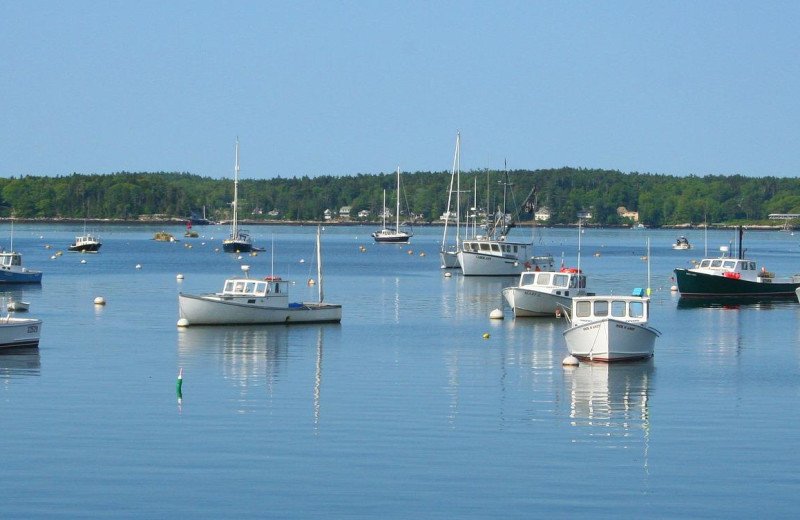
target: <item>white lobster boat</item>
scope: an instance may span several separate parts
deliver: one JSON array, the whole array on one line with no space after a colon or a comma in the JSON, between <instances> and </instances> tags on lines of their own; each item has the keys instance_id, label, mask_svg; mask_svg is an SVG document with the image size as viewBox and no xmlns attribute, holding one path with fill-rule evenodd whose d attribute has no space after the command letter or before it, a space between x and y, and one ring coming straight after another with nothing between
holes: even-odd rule
<instances>
[{"instance_id":1,"label":"white lobster boat","mask_svg":"<svg viewBox=\"0 0 800 520\"><path fill-rule=\"evenodd\" d=\"M518 285L504 288L501 292L517 317L552 317L557 316L561 309L571 307L571 301L573 297L587 295L586 284L586 276L574 268L565 268L558 271L528 271L520 274Z\"/></svg>"},{"instance_id":2,"label":"white lobster boat","mask_svg":"<svg viewBox=\"0 0 800 520\"><path fill-rule=\"evenodd\" d=\"M7 315L4 317L0 318L0 349L13 348L25 348L38 347L39 343L42 325L42 320L35 318L18 318Z\"/></svg>"},{"instance_id":3,"label":"white lobster boat","mask_svg":"<svg viewBox=\"0 0 800 520\"><path fill-rule=\"evenodd\" d=\"M660 331L648 326L650 298L643 296L644 290L636 289L633 296L585 296L573 298L567 317L571 326L563 333L569 353L581 360L609 362L645 359L653 356L656 337L660 336Z\"/></svg>"},{"instance_id":4,"label":"white lobster boat","mask_svg":"<svg viewBox=\"0 0 800 520\"><path fill-rule=\"evenodd\" d=\"M241 266L246 276L234 277L226 280L221 292L197 295L179 293L179 326L210 325L279 324L340 322L342 315L342 305L323 303L322 278L319 232L319 228L317 233L318 293L318 302L289 302L289 288L290 282L279 277L270 276L263 279L249 278L249 266Z\"/></svg>"}]
</instances>

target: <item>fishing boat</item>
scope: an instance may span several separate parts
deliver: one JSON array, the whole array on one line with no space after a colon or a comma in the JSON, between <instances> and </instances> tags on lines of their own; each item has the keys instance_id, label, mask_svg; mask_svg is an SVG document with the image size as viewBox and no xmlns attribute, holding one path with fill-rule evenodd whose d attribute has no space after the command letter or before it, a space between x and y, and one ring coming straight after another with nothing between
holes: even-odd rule
<instances>
[{"instance_id":1,"label":"fishing boat","mask_svg":"<svg viewBox=\"0 0 800 520\"><path fill-rule=\"evenodd\" d=\"M28 269L22 265L22 254L13 250L13 221L12 219L11 228L10 251L0 251L0 284L18 284L41 283L42 275L42 271Z\"/></svg>"},{"instance_id":2,"label":"fishing boat","mask_svg":"<svg viewBox=\"0 0 800 520\"><path fill-rule=\"evenodd\" d=\"M458 252L460 248L461 241L460 216L461 212L460 203L460 131L457 135L456 144L448 196L447 208L444 214L444 228L440 252L441 268L446 269L459 268L460 264L458 260ZM448 246L448 232L450 227L451 219L455 225L455 239L453 243ZM452 200L455 192L455 209L451 211Z\"/></svg>"},{"instance_id":3,"label":"fishing boat","mask_svg":"<svg viewBox=\"0 0 800 520\"><path fill-rule=\"evenodd\" d=\"M38 347L42 325L42 320L35 318L18 318L7 315L4 317L0 317L0 349L32 347Z\"/></svg>"},{"instance_id":4,"label":"fishing boat","mask_svg":"<svg viewBox=\"0 0 800 520\"><path fill-rule=\"evenodd\" d=\"M614 296L610 295L573 297L570 309L564 309L569 326L563 333L569 353L581 360L607 362L628 361L653 357L656 338L662 333L648 325L650 299L644 295L644 290L636 288L631 296Z\"/></svg>"},{"instance_id":5,"label":"fishing boat","mask_svg":"<svg viewBox=\"0 0 800 520\"><path fill-rule=\"evenodd\" d=\"M84 226L83 235L77 236L72 244L68 246L67 250L68 252L97 253L102 245L100 238L89 233L87 233L86 226L86 222L84 219Z\"/></svg>"},{"instance_id":6,"label":"fishing boat","mask_svg":"<svg viewBox=\"0 0 800 520\"><path fill-rule=\"evenodd\" d=\"M689 243L688 239L684 236L679 236L672 248L674 250L688 250L692 249L692 245Z\"/></svg>"},{"instance_id":7,"label":"fishing boat","mask_svg":"<svg viewBox=\"0 0 800 520\"><path fill-rule=\"evenodd\" d=\"M508 191L511 185L506 168L503 186L503 200L502 209L497 211L492 222L487 222L485 234L481 235L474 233L472 238L463 240L458 255L458 259L463 275L468 276L515 276L527 270L554 271L554 264L552 255L533 256L533 242L520 242L508 240L508 234L515 223L516 218L508 215L506 209ZM535 196L535 187L526 201L530 199L531 195ZM530 206L535 208L535 200Z\"/></svg>"},{"instance_id":8,"label":"fishing boat","mask_svg":"<svg viewBox=\"0 0 800 520\"><path fill-rule=\"evenodd\" d=\"M745 259L742 247L743 228L738 227L738 253L735 257L729 253L729 246L720 247L721 256L714 258L704 258L693 268L675 268L675 272L678 289L682 297L774 297L779 298L792 297L800 286L800 275L796 275L780 278L769 272L763 267L759 268L754 260Z\"/></svg>"},{"instance_id":9,"label":"fishing boat","mask_svg":"<svg viewBox=\"0 0 800 520\"><path fill-rule=\"evenodd\" d=\"M239 166L239 142L237 138L235 150L235 169L234 186L233 217L231 223L231 229L229 237L223 240L223 251L227 253L250 253L253 249L250 233L239 228L238 217L238 188Z\"/></svg>"},{"instance_id":10,"label":"fishing boat","mask_svg":"<svg viewBox=\"0 0 800 520\"><path fill-rule=\"evenodd\" d=\"M586 276L577 268L563 268L558 271L528 271L521 273L517 286L507 287L502 290L503 295L517 317L553 317L559 315L562 308L570 306L572 298L589 294L586 289Z\"/></svg>"},{"instance_id":11,"label":"fishing boat","mask_svg":"<svg viewBox=\"0 0 800 520\"><path fill-rule=\"evenodd\" d=\"M240 266L245 275L226 279L221 292L198 295L179 293L179 316L178 326L185 327L199 325L237 325L341 322L342 306L337 304L324 303L321 261L320 232L318 227L317 234L317 276L318 302L289 302L290 281L273 276L257 279L249 277L249 266Z\"/></svg>"},{"instance_id":12,"label":"fishing boat","mask_svg":"<svg viewBox=\"0 0 800 520\"><path fill-rule=\"evenodd\" d=\"M383 225L381 230L371 233L376 243L392 243L401 244L408 243L409 239L413 236L413 232L409 231L400 230L400 176L400 169L398 166L397 171L397 180L396 223L395 228L387 227L386 220L387 211L386 204L386 192L384 189L383 200Z\"/></svg>"}]
</instances>

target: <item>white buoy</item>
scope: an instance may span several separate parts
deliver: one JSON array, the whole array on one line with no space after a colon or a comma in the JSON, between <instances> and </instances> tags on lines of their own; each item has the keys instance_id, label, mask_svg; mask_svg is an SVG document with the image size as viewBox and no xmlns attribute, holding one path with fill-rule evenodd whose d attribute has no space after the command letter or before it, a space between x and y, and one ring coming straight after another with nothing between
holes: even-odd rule
<instances>
[{"instance_id":1,"label":"white buoy","mask_svg":"<svg viewBox=\"0 0 800 520\"><path fill-rule=\"evenodd\" d=\"M180 273L178 275L177 273L176 279L178 280L182 280L184 279L184 275Z\"/></svg>"},{"instance_id":2,"label":"white buoy","mask_svg":"<svg viewBox=\"0 0 800 520\"><path fill-rule=\"evenodd\" d=\"M97 305L105 305L106 303L105 299L101 296L97 296L94 300L94 304Z\"/></svg>"},{"instance_id":3,"label":"white buoy","mask_svg":"<svg viewBox=\"0 0 800 520\"><path fill-rule=\"evenodd\" d=\"M504 314L502 310L502 309L497 308L493 310L492 310L490 314L490 318L493 319L504 319Z\"/></svg>"},{"instance_id":4,"label":"white buoy","mask_svg":"<svg viewBox=\"0 0 800 520\"><path fill-rule=\"evenodd\" d=\"M452 277L452 273L448 272L445 272L444 277L446 278L450 278Z\"/></svg>"},{"instance_id":5,"label":"white buoy","mask_svg":"<svg viewBox=\"0 0 800 520\"><path fill-rule=\"evenodd\" d=\"M300 259L300 263L305 263L305 259Z\"/></svg>"},{"instance_id":6,"label":"white buoy","mask_svg":"<svg viewBox=\"0 0 800 520\"><path fill-rule=\"evenodd\" d=\"M142 268L141 264L136 264L135 268L137 269L141 269Z\"/></svg>"},{"instance_id":7,"label":"white buoy","mask_svg":"<svg viewBox=\"0 0 800 520\"><path fill-rule=\"evenodd\" d=\"M184 318L180 318L177 323L177 326L180 327L187 327L189 326L189 322L188 319Z\"/></svg>"},{"instance_id":8,"label":"white buoy","mask_svg":"<svg viewBox=\"0 0 800 520\"><path fill-rule=\"evenodd\" d=\"M676 292L678 291L678 287L676 285L672 285L670 288L671 293L672 292Z\"/></svg>"},{"instance_id":9,"label":"white buoy","mask_svg":"<svg viewBox=\"0 0 800 520\"><path fill-rule=\"evenodd\" d=\"M87 263L85 259L82 259L81 262L81 264L85 264Z\"/></svg>"},{"instance_id":10,"label":"white buoy","mask_svg":"<svg viewBox=\"0 0 800 520\"><path fill-rule=\"evenodd\" d=\"M570 355L566 357L562 360L562 365L567 366L575 366L579 365L579 360L574 356Z\"/></svg>"}]
</instances>

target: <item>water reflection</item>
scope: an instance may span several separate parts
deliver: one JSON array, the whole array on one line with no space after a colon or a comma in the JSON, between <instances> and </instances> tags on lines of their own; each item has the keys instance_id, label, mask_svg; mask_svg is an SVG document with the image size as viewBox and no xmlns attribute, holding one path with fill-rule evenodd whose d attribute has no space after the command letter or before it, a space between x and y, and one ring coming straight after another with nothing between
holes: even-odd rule
<instances>
[{"instance_id":1,"label":"water reflection","mask_svg":"<svg viewBox=\"0 0 800 520\"><path fill-rule=\"evenodd\" d=\"M178 330L178 358L181 367L200 367L208 364L209 360L217 367L225 380L230 381L240 389L241 401L252 404L262 400L258 398L253 400L249 393L250 388L265 386L270 390L288 375L287 367L290 357L290 343L303 347L295 353L294 358L307 357L309 345L314 344L313 414L315 428L320 424L321 410L324 335L326 331L336 331L339 325L306 325L297 324L290 326L191 327Z\"/></svg>"},{"instance_id":2,"label":"water reflection","mask_svg":"<svg viewBox=\"0 0 800 520\"><path fill-rule=\"evenodd\" d=\"M23 376L39 376L41 367L39 348L17 348L13 349L0 350L0 378L7 380Z\"/></svg>"},{"instance_id":3,"label":"water reflection","mask_svg":"<svg viewBox=\"0 0 800 520\"><path fill-rule=\"evenodd\" d=\"M178 330L178 353L181 366L196 364L209 357L218 364L224 377L242 386L247 386L250 380L265 378L269 385L280 375L281 368L288 358L288 342L289 326L242 326L240 327L191 327Z\"/></svg>"},{"instance_id":4,"label":"water reflection","mask_svg":"<svg viewBox=\"0 0 800 520\"><path fill-rule=\"evenodd\" d=\"M628 447L631 443L643 441L647 443L650 427L648 406L649 388L654 368L653 359L642 362L614 364L602 363L581 363L578 367L564 370L565 384L571 400L570 414L573 426L587 428L577 433L584 433L593 441L609 442L616 447Z\"/></svg>"}]
</instances>

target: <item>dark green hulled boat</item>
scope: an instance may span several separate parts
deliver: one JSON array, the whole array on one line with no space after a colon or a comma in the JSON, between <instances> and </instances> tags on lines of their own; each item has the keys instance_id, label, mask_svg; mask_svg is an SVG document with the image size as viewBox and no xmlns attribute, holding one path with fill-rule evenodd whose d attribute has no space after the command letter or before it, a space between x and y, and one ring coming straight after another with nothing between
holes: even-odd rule
<instances>
[{"instance_id":1,"label":"dark green hulled boat","mask_svg":"<svg viewBox=\"0 0 800 520\"><path fill-rule=\"evenodd\" d=\"M742 239L743 231L739 227L739 253L738 258L726 256L727 248L722 248L723 257L703 259L697 266L689 269L678 268L674 270L678 287L682 297L769 297L782 298L794 296L796 289L800 287L800 274L785 278L777 278L763 268L759 271L755 261L743 258Z\"/></svg>"}]
</instances>

